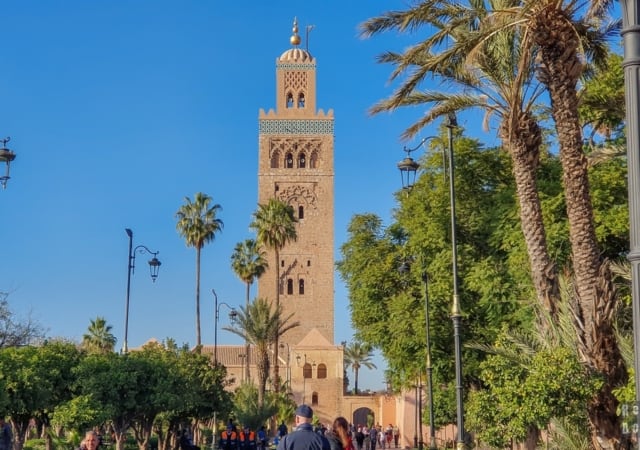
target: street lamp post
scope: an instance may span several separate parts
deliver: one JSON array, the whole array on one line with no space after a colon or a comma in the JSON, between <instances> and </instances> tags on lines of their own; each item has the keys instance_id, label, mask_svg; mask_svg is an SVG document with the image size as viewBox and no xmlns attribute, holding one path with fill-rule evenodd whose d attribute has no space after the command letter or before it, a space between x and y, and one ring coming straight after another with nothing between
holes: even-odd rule
<instances>
[{"instance_id":1,"label":"street lamp post","mask_svg":"<svg viewBox=\"0 0 640 450\"><path fill-rule=\"evenodd\" d=\"M454 173L455 167L453 149L453 129L457 127L457 122L455 114L449 113L446 125L448 132L449 183L450 199L451 233L452 257L452 275L453 289L451 319L453 323L454 335L456 379L456 399L457 421L457 448L460 450L464 449L465 444L464 431L463 385L462 374L461 333L460 334L462 314L459 300L458 285L457 251L456 230L456 210Z\"/></svg>"},{"instance_id":2,"label":"street lamp post","mask_svg":"<svg viewBox=\"0 0 640 450\"><path fill-rule=\"evenodd\" d=\"M629 211L630 221L630 251L627 257L631 264L631 273L634 349L635 357L634 362L636 394L635 393L636 408L640 408L640 196L638 192L640 188L640 93L638 87L640 80L640 0L621 0L623 25L622 31L624 54L623 62L625 82L626 121ZM640 421L640 414L638 414L635 421ZM637 422L638 428L640 428L640 422Z\"/></svg>"},{"instance_id":3,"label":"street lamp post","mask_svg":"<svg viewBox=\"0 0 640 450\"><path fill-rule=\"evenodd\" d=\"M283 351L286 345L287 352L286 367L286 376L287 388L291 391L291 377L290 356L290 348L289 343L280 343L279 346Z\"/></svg>"},{"instance_id":4,"label":"street lamp post","mask_svg":"<svg viewBox=\"0 0 640 450\"><path fill-rule=\"evenodd\" d=\"M462 372L461 335L461 325L462 315L458 290L457 246L456 235L456 217L455 186L454 177L455 169L453 149L453 129L457 127L457 121L454 113L450 113L445 124L448 130L448 168L450 203L451 231L452 261L452 270L453 288L451 316L453 327L455 354L456 405L457 419L457 429L456 448L460 450L464 449L465 444ZM419 164L410 157L410 153L416 150L435 136L430 136L425 138L414 148L403 148L407 155L397 166L401 173L404 189L410 189L414 184ZM638 258L640 264L640 252Z\"/></svg>"},{"instance_id":5,"label":"street lamp post","mask_svg":"<svg viewBox=\"0 0 640 450\"><path fill-rule=\"evenodd\" d=\"M125 355L128 351L128 330L129 316L130 290L131 276L135 269L135 263L136 251L141 254L148 253L154 256L148 262L150 269L150 274L153 282L156 281L161 263L157 258L159 251L155 252L152 251L144 245L139 245L134 248L133 245L133 233L131 229L127 228L125 230L129 238L128 255L128 265L125 310L125 323L124 338L122 351Z\"/></svg>"},{"instance_id":6,"label":"street lamp post","mask_svg":"<svg viewBox=\"0 0 640 450\"><path fill-rule=\"evenodd\" d=\"M224 305L230 309L229 316L232 322L236 320L237 316L236 309L224 302L218 303L218 299L217 294L214 289L211 289L214 299L214 367L217 367L218 362L217 355L217 326L219 319L219 313L220 307ZM212 442L212 450L216 450L217 442L216 444L217 434L217 412L214 408L213 419ZM247 360L247 364L249 363Z\"/></svg>"},{"instance_id":7,"label":"street lamp post","mask_svg":"<svg viewBox=\"0 0 640 450\"><path fill-rule=\"evenodd\" d=\"M427 388L429 415L429 449L433 450L437 449L435 438L434 413L433 393L432 374L431 352L430 337L429 299L428 292L428 276L426 270L422 274L422 279L424 288L425 306L426 343L427 349L426 364Z\"/></svg>"},{"instance_id":8,"label":"street lamp post","mask_svg":"<svg viewBox=\"0 0 640 450\"><path fill-rule=\"evenodd\" d=\"M414 405L415 409L414 414L414 448L418 448L418 412L419 408L418 401L418 383L416 383L415 388L415 398Z\"/></svg>"},{"instance_id":9,"label":"street lamp post","mask_svg":"<svg viewBox=\"0 0 640 450\"><path fill-rule=\"evenodd\" d=\"M426 384L428 398L429 420L430 437L429 442L429 449L433 450L437 449L435 439L434 414L432 374L430 335L430 327L428 287L428 276L426 271L423 267L422 280L424 289L425 311L426 351L426 364L427 386ZM397 270L401 273L405 273L410 271L411 265L409 261L404 261ZM422 448L422 432L420 432L420 448ZM422 397L420 393L420 412L422 409ZM422 420L420 417L420 424L422 424Z\"/></svg>"},{"instance_id":10,"label":"street lamp post","mask_svg":"<svg viewBox=\"0 0 640 450\"><path fill-rule=\"evenodd\" d=\"M305 371L306 371L306 367L308 363L306 354L303 355L303 360L302 359L299 354L297 355L296 356L296 362L298 367L302 367L303 371L303 389L302 404L305 404L306 398L306 381L307 377ZM315 366L315 361L312 361L313 366ZM303 361L302 364L301 365L301 361Z\"/></svg>"},{"instance_id":11,"label":"street lamp post","mask_svg":"<svg viewBox=\"0 0 640 450\"><path fill-rule=\"evenodd\" d=\"M245 354L238 354L238 358L240 358L241 366L241 372L240 379L242 383L245 380L244 375L245 363L247 355Z\"/></svg>"},{"instance_id":12,"label":"street lamp post","mask_svg":"<svg viewBox=\"0 0 640 450\"><path fill-rule=\"evenodd\" d=\"M2 143L2 148L0 148L0 162L4 162L6 164L5 175L0 176L0 184L4 190L6 187L7 183L10 178L10 163L16 158L16 154L6 147L7 142L11 141L9 136L4 139L0 140Z\"/></svg>"},{"instance_id":13,"label":"street lamp post","mask_svg":"<svg viewBox=\"0 0 640 450\"><path fill-rule=\"evenodd\" d=\"M422 417L422 409L423 405L422 400L422 389L423 387L421 378L421 374L419 372L418 377L418 434L418 449L423 450L424 446L423 436Z\"/></svg>"},{"instance_id":14,"label":"street lamp post","mask_svg":"<svg viewBox=\"0 0 640 450\"><path fill-rule=\"evenodd\" d=\"M233 323L237 317L237 312L235 308L224 302L218 303L218 298L216 293L214 289L211 289L212 293L214 297L214 356L214 363L216 366L218 362L217 355L217 326L219 319L219 315L220 307L225 306L230 309L229 316L230 319Z\"/></svg>"}]
</instances>

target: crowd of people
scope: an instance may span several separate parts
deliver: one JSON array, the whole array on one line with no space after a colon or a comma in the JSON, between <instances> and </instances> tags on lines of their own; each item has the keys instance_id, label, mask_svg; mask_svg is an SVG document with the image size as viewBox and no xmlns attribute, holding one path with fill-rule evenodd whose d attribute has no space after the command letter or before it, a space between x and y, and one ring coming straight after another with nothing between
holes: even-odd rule
<instances>
[{"instance_id":1,"label":"crowd of people","mask_svg":"<svg viewBox=\"0 0 640 450\"><path fill-rule=\"evenodd\" d=\"M399 448L400 442L400 431L398 426L390 424L384 428L379 424L371 427L364 425L359 425L355 427L353 432L354 440L356 443L356 450L367 450L384 449Z\"/></svg>"},{"instance_id":2,"label":"crowd of people","mask_svg":"<svg viewBox=\"0 0 640 450\"><path fill-rule=\"evenodd\" d=\"M369 427L362 425L355 426L347 421L344 417L337 417L330 426L312 425L313 411L310 406L303 404L298 407L295 412L295 430L290 433L284 421L278 426L277 435L273 442L279 450L369 450L398 448L400 435L398 427L390 424L385 428L380 425ZM217 443L217 448L221 450L266 450L270 447L267 432L264 426L256 431L246 427L238 427L230 419L225 429L220 433ZM101 437L96 431L89 431L85 435L78 450L97 450L101 443ZM0 450L11 450L12 439L11 428L0 416ZM179 436L179 444L180 450L200 450L200 447L194 444L188 430L184 429Z\"/></svg>"},{"instance_id":3,"label":"crowd of people","mask_svg":"<svg viewBox=\"0 0 640 450\"><path fill-rule=\"evenodd\" d=\"M309 406L301 405L296 411L296 431L281 437L277 445L277 450L299 450L303 449L320 450L370 450L399 448L400 432L399 428L390 424L384 428L379 424L370 428L366 426L350 424L344 417L337 417L330 427L318 426L314 428L311 423L313 412Z\"/></svg>"}]
</instances>

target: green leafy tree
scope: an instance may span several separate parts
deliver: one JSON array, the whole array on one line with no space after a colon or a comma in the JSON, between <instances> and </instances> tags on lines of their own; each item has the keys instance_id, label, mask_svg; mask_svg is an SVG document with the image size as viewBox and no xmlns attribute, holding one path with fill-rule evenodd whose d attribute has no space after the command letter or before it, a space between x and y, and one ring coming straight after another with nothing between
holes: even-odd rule
<instances>
[{"instance_id":1,"label":"green leafy tree","mask_svg":"<svg viewBox=\"0 0 640 450\"><path fill-rule=\"evenodd\" d=\"M423 372L426 350L424 291L422 272L426 271L429 281L432 357L437 385L449 384L453 372L450 319L452 281L448 181L443 175L441 154L433 152L422 158L422 175L408 196L404 191L397 196L401 206L396 210L396 221L386 226L373 213L354 216L348 228L349 238L341 248L342 259L336 265L349 290L351 316L358 340L380 350L387 361L394 387L407 387L414 384L418 373ZM523 326L531 322L534 317L531 310L521 304L522 298L534 298L530 275L526 267L527 254L518 224L513 222L517 212L506 155L498 149L484 149L476 141L459 136L456 140L459 161L455 171L458 216L465 219L458 222L459 277L460 297L464 314L474 320L465 320L465 341L493 342L499 329L506 323ZM483 356L463 347L464 368L467 382L471 382L477 361ZM417 258L410 273L402 274L397 269L410 256ZM558 245L552 240L553 250Z\"/></svg>"},{"instance_id":2,"label":"green leafy tree","mask_svg":"<svg viewBox=\"0 0 640 450\"><path fill-rule=\"evenodd\" d=\"M250 300L250 289L255 279L259 278L266 271L268 264L265 254L255 240L248 239L243 242L236 244L234 251L231 257L231 264L232 268L236 274L246 285L245 305L248 308ZM246 341L245 350L246 360L250 362L250 345ZM246 380L250 380L250 364L246 363Z\"/></svg>"},{"instance_id":3,"label":"green leafy tree","mask_svg":"<svg viewBox=\"0 0 640 450\"><path fill-rule=\"evenodd\" d=\"M94 319L90 320L90 324L87 331L83 336L81 345L83 349L89 352L106 353L113 352L116 344L117 340L111 331L113 326L107 324L106 320L102 317L99 316Z\"/></svg>"},{"instance_id":4,"label":"green leafy tree","mask_svg":"<svg viewBox=\"0 0 640 450\"><path fill-rule=\"evenodd\" d=\"M187 246L192 247L196 249L196 345L199 349L201 345L200 310L200 277L201 251L204 245L213 241L217 233L221 232L224 224L221 219L217 218L218 212L223 208L218 204L213 204L213 198L200 192L195 194L193 202L189 197L185 197L185 204L181 206L176 213L177 223L176 227L179 233L185 240Z\"/></svg>"},{"instance_id":5,"label":"green leafy tree","mask_svg":"<svg viewBox=\"0 0 640 450\"><path fill-rule=\"evenodd\" d=\"M15 450L21 450L24 444L24 440L31 422L35 418L38 423L46 429L50 426L51 414L56 407L72 398L72 393L70 389L76 377L72 370L78 363L81 355L73 344L55 341L39 347L30 346L5 348L0 351L0 383L6 387L6 414L10 417L12 426L15 431ZM51 449L50 435L47 445Z\"/></svg>"},{"instance_id":6,"label":"green leafy tree","mask_svg":"<svg viewBox=\"0 0 640 450\"><path fill-rule=\"evenodd\" d=\"M354 376L354 394L358 396L358 378L359 372L362 367L365 367L371 370L376 368L376 365L372 362L373 354L371 347L356 341L348 345L344 349L344 361L345 367L349 367L353 370Z\"/></svg>"},{"instance_id":7,"label":"green leafy tree","mask_svg":"<svg viewBox=\"0 0 640 450\"><path fill-rule=\"evenodd\" d=\"M282 305L273 305L269 300L262 298L257 298L247 307L240 307L235 324L224 329L240 336L254 346L256 359L258 384L258 405L261 409L264 405L266 387L270 366L270 350L277 347L278 338L288 331L300 325L299 321L291 321L294 314L284 316Z\"/></svg>"},{"instance_id":8,"label":"green leafy tree","mask_svg":"<svg viewBox=\"0 0 640 450\"><path fill-rule=\"evenodd\" d=\"M224 388L228 386L226 379L226 369L221 365L214 366L209 356L190 351L186 346L179 348L172 341L168 341L162 348L148 349L158 352L158 356L165 360L169 367L167 371L169 384L165 388L168 392L164 396L171 394L166 410L158 414L154 423L154 431L158 437L158 450L168 450L177 446L179 433L186 423L204 422L210 419L216 411L221 416L229 415L232 395Z\"/></svg>"},{"instance_id":9,"label":"green leafy tree","mask_svg":"<svg viewBox=\"0 0 640 450\"><path fill-rule=\"evenodd\" d=\"M580 92L581 96L579 112L581 121L585 129L590 131L589 141L593 144L596 133L606 140L611 140L622 133L625 119L625 105L623 60L622 56L615 54L610 54L604 65L595 67L592 77L586 80Z\"/></svg>"},{"instance_id":10,"label":"green leafy tree","mask_svg":"<svg viewBox=\"0 0 640 450\"><path fill-rule=\"evenodd\" d=\"M296 241L297 237L296 225L297 221L295 217L293 207L285 202L276 198L272 198L265 204L259 204L258 209L254 212L252 221L250 226L256 233L258 244L274 252L275 286L276 295L275 302L276 309L280 307L280 294L281 286L279 256L281 251L287 243ZM279 334L276 338L274 349L274 364L273 377L274 389L277 393L280 384L278 355L279 343Z\"/></svg>"}]
</instances>

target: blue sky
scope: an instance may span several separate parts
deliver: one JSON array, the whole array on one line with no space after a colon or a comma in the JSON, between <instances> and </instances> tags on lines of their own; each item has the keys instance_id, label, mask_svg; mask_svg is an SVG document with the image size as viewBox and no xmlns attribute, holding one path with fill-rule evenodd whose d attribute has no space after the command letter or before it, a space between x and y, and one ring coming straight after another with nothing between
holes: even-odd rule
<instances>
[{"instance_id":1,"label":"blue sky","mask_svg":"<svg viewBox=\"0 0 640 450\"><path fill-rule=\"evenodd\" d=\"M390 9L406 9L405 1L376 2L361 0L243 2L191 0L85 1L87 0L6 2L3 6L2 68L0 72L0 137L11 136L9 147L17 154L7 189L0 192L0 291L9 292L10 307L21 317L30 313L53 335L80 340L91 319L103 315L111 326L121 348L123 338L128 242L125 227L134 230L134 242L158 251L162 265L157 283L151 284L145 255L138 255L131 285L129 347L139 346L150 338L173 338L179 343L195 343L194 316L195 253L176 232L175 213L185 197L203 191L222 206L223 232L202 252L202 342L213 343L213 299L209 291L214 287L220 300L236 306L244 302L244 285L230 270L230 256L236 243L252 236L248 226L257 203L258 110L275 108L275 59L288 48L293 18L297 16L301 31L313 24L308 49L317 60L318 107L335 112L335 212L336 259L352 215L372 211L388 222L401 181L395 165L404 156L399 134L422 113L416 109L370 117L366 110L393 91L387 80L391 68L375 63L376 55L387 50L401 50L416 39L390 34L366 40L358 38L357 24ZM336 274L335 342L352 339L347 291ZM382 370L361 371L360 388L383 388ZM227 319L221 314L218 343L239 343L236 337L221 330ZM494 133L481 138L492 146ZM385 363L377 356L376 362L381 369Z\"/></svg>"}]
</instances>

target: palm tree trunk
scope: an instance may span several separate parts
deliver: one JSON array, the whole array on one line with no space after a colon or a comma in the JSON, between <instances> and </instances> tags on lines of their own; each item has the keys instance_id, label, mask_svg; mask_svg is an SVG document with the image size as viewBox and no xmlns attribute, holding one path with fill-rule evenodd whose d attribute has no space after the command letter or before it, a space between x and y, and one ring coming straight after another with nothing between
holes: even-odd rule
<instances>
[{"instance_id":1,"label":"palm tree trunk","mask_svg":"<svg viewBox=\"0 0 640 450\"><path fill-rule=\"evenodd\" d=\"M537 185L536 173L538 166L541 139L541 131L536 121L528 113L522 113L513 124L509 117L502 125L500 132L503 142L508 143L513 166L512 170L514 176L519 204L519 211L522 230L527 248L532 274L532 278L538 301L548 313L551 320L555 319L557 311L557 305L559 297L559 287L557 267L549 256L546 239L546 233ZM539 324L544 328L549 324Z\"/></svg>"},{"instance_id":2,"label":"palm tree trunk","mask_svg":"<svg viewBox=\"0 0 640 450\"><path fill-rule=\"evenodd\" d=\"M250 345L247 339L245 339L245 360L246 366L245 375L245 379L248 383L250 380L250 371L249 367L250 363ZM250 300L250 289L251 283L247 281L246 286L246 292L245 307L248 312Z\"/></svg>"},{"instance_id":3,"label":"palm tree trunk","mask_svg":"<svg viewBox=\"0 0 640 450\"><path fill-rule=\"evenodd\" d=\"M577 82L584 66L578 56L579 42L569 20L556 2L550 2L535 13L533 36L540 49L539 78L549 89L553 116L558 136L569 225L576 298L573 307L576 318L577 346L589 365L606 376L604 386L589 406L588 413L592 430L592 439L595 443L598 435L606 439L619 440L621 429L616 409L618 403L611 391L613 387L622 382L626 376L613 328L611 311L615 310L615 296L610 272L601 258L596 238L592 204L591 202L586 158L582 150L582 135L578 113Z\"/></svg>"},{"instance_id":4,"label":"palm tree trunk","mask_svg":"<svg viewBox=\"0 0 640 450\"><path fill-rule=\"evenodd\" d=\"M358 395L358 368L354 368L354 394L357 395Z\"/></svg>"},{"instance_id":5,"label":"palm tree trunk","mask_svg":"<svg viewBox=\"0 0 640 450\"><path fill-rule=\"evenodd\" d=\"M273 391L278 395L280 386L279 367L278 355L279 351L279 333L277 333L274 344L274 359L273 382ZM276 268L276 308L280 308L280 287L281 283L280 276L280 272L279 249L275 248Z\"/></svg>"},{"instance_id":6,"label":"palm tree trunk","mask_svg":"<svg viewBox=\"0 0 640 450\"><path fill-rule=\"evenodd\" d=\"M256 349L257 355L256 353L258 384L258 406L261 410L264 403L264 398L266 389L266 385L269 373L269 359L268 350L257 347Z\"/></svg>"},{"instance_id":7,"label":"palm tree trunk","mask_svg":"<svg viewBox=\"0 0 640 450\"><path fill-rule=\"evenodd\" d=\"M201 345L201 338L200 315L200 273L201 251L201 247L197 245L196 250L196 345L199 349Z\"/></svg>"}]
</instances>

